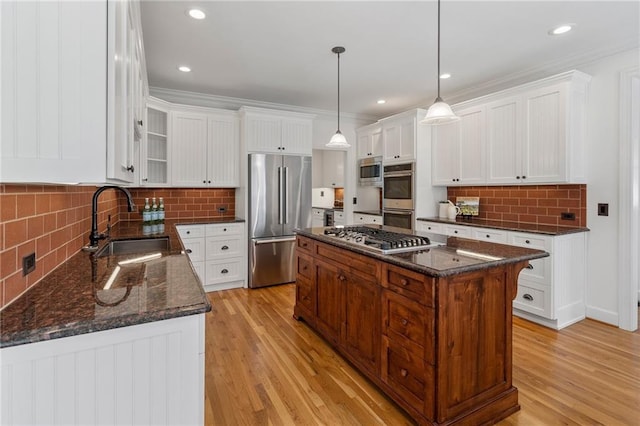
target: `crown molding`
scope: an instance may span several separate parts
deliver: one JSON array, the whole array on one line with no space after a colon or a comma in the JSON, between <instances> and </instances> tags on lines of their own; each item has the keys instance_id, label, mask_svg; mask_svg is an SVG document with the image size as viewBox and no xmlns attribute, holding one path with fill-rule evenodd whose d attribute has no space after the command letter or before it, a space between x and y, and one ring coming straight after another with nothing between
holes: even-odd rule
<instances>
[{"instance_id":1,"label":"crown molding","mask_svg":"<svg viewBox=\"0 0 640 426\"><path fill-rule=\"evenodd\" d=\"M149 92L151 96L173 103L237 111L242 107L265 108L293 112L309 114L328 119L334 119L336 116L336 112L319 109L276 103L240 98L222 96L171 89L155 87L150 87ZM375 116L363 114L341 113L341 118L357 121L366 121L370 122L378 120Z\"/></svg>"}]
</instances>

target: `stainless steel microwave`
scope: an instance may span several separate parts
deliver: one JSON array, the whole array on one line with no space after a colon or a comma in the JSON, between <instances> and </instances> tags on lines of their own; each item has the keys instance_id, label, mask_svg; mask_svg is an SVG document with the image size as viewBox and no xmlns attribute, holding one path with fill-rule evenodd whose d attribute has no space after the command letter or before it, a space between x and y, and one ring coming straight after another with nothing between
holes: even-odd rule
<instances>
[{"instance_id":1,"label":"stainless steel microwave","mask_svg":"<svg viewBox=\"0 0 640 426\"><path fill-rule=\"evenodd\" d=\"M361 159L358 162L358 181L360 186L374 186L383 187L383 180L382 157L370 157Z\"/></svg>"}]
</instances>

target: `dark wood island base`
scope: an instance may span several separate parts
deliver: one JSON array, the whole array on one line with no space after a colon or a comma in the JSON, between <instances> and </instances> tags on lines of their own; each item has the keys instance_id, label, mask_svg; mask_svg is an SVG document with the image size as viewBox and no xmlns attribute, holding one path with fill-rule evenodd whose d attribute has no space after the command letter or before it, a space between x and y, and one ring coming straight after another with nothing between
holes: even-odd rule
<instances>
[{"instance_id":1,"label":"dark wood island base","mask_svg":"<svg viewBox=\"0 0 640 426\"><path fill-rule=\"evenodd\" d=\"M304 231L297 236L297 276L294 318L304 321L421 425L474 425L493 424L519 410L517 389L512 385L512 302L516 295L518 274L528 263L528 258L545 257L545 252L526 250L508 258L491 256L475 263L458 254L455 245L427 250L420 254L378 255L325 242L322 236ZM431 267L438 262L443 265L455 265L438 271ZM455 239L465 245L468 240Z\"/></svg>"}]
</instances>

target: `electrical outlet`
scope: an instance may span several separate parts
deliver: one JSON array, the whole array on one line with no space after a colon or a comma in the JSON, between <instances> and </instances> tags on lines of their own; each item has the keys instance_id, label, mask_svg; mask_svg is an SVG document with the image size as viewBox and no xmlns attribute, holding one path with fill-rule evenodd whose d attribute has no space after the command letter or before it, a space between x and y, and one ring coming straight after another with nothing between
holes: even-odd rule
<instances>
[{"instance_id":1,"label":"electrical outlet","mask_svg":"<svg viewBox=\"0 0 640 426\"><path fill-rule=\"evenodd\" d=\"M575 213L571 212L562 212L561 215L561 219L564 220L575 220Z\"/></svg>"},{"instance_id":2,"label":"electrical outlet","mask_svg":"<svg viewBox=\"0 0 640 426\"><path fill-rule=\"evenodd\" d=\"M354 205L357 204L357 197L353 197L353 200L352 201Z\"/></svg>"},{"instance_id":3,"label":"electrical outlet","mask_svg":"<svg viewBox=\"0 0 640 426\"><path fill-rule=\"evenodd\" d=\"M23 276L25 276L35 270L36 261L35 252L23 257L22 261L23 269Z\"/></svg>"},{"instance_id":4,"label":"electrical outlet","mask_svg":"<svg viewBox=\"0 0 640 426\"><path fill-rule=\"evenodd\" d=\"M598 206L598 216L608 216L608 212L609 204L607 203L598 203L597 208Z\"/></svg>"},{"instance_id":5,"label":"electrical outlet","mask_svg":"<svg viewBox=\"0 0 640 426\"><path fill-rule=\"evenodd\" d=\"M225 213L227 211L227 207L225 206L221 206L218 208L218 212L221 213Z\"/></svg>"}]
</instances>

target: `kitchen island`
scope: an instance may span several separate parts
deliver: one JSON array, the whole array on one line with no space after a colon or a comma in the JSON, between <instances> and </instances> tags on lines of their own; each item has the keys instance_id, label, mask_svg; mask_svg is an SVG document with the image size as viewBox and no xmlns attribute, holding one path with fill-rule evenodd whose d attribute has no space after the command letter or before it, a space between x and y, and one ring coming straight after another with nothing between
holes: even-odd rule
<instances>
[{"instance_id":1,"label":"kitchen island","mask_svg":"<svg viewBox=\"0 0 640 426\"><path fill-rule=\"evenodd\" d=\"M324 228L299 230L297 238L297 275L294 317L305 322L327 340L334 348L411 415L418 423L427 425L462 424L475 425L493 423L519 410L517 389L512 385L512 301L516 295L518 274L531 260L548 256L542 251L450 237L445 245L391 255L375 252L362 245L324 234Z\"/></svg>"}]
</instances>

